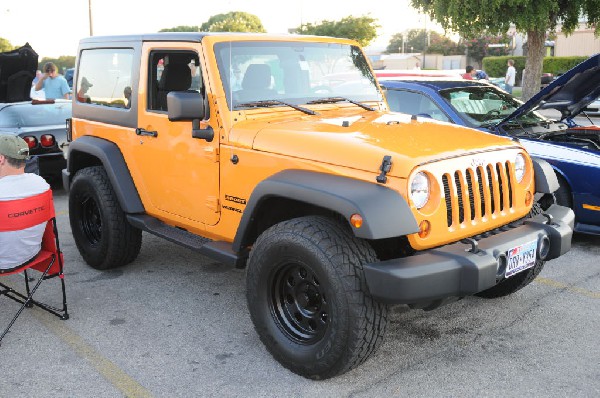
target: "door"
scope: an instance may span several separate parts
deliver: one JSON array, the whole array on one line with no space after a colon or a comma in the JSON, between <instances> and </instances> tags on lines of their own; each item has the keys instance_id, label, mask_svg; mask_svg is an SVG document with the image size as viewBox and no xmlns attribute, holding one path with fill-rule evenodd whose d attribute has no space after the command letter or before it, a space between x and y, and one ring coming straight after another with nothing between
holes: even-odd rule
<instances>
[{"instance_id":1,"label":"door","mask_svg":"<svg viewBox=\"0 0 600 398\"><path fill-rule=\"evenodd\" d=\"M202 228L199 224L214 225L219 221L220 209L218 201L219 185L219 135L211 142L192 137L192 122L186 121L172 122L168 120L166 100L166 95L171 91L187 91L192 90L204 93L203 82L199 60L202 59L201 50L190 43L168 43L168 47L156 47L156 43L145 43L142 52L140 82L138 96L138 141L133 156L135 164L130 166L134 171L137 186L148 213L159 218L171 220L176 224L191 225Z\"/></svg>"}]
</instances>

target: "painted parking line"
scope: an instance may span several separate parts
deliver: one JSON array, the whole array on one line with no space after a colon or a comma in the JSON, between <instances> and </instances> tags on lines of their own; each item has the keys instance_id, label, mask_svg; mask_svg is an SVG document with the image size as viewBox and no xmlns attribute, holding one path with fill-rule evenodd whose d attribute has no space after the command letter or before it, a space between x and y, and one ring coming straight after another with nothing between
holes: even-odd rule
<instances>
[{"instance_id":1,"label":"painted parking line","mask_svg":"<svg viewBox=\"0 0 600 398\"><path fill-rule=\"evenodd\" d=\"M595 292L591 291L571 285L562 283L551 279L541 277L537 277L534 281L545 285L560 289L566 290L571 292L589 297L596 299L600 299L600 292Z\"/></svg>"},{"instance_id":2,"label":"painted parking line","mask_svg":"<svg viewBox=\"0 0 600 398\"><path fill-rule=\"evenodd\" d=\"M32 315L68 345L82 358L88 361L103 377L126 397L131 398L150 398L154 396L145 388L116 365L88 344L78 335L65 325L65 321L61 321L51 315L38 311L31 311Z\"/></svg>"}]
</instances>

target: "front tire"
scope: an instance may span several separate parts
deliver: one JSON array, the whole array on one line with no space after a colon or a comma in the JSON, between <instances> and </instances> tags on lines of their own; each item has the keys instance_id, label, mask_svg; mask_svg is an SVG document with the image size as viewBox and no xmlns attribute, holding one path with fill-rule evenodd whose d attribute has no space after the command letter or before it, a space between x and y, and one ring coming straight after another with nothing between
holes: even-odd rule
<instances>
[{"instance_id":1,"label":"front tire","mask_svg":"<svg viewBox=\"0 0 600 398\"><path fill-rule=\"evenodd\" d=\"M554 196L557 204L563 206L573 209L573 199L570 188L566 180L561 175L557 174L557 178L559 183L559 189L554 192Z\"/></svg>"},{"instance_id":2,"label":"front tire","mask_svg":"<svg viewBox=\"0 0 600 398\"><path fill-rule=\"evenodd\" d=\"M315 379L325 379L341 374L364 362L382 343L387 322L387 306L376 301L368 294L362 268L363 264L376 261L375 252L366 242L355 237L349 229L325 217L309 216L281 222L265 231L254 244L247 266L247 299L250 314L258 335L269 351L283 366L304 377Z\"/></svg>"},{"instance_id":3,"label":"front tire","mask_svg":"<svg viewBox=\"0 0 600 398\"><path fill-rule=\"evenodd\" d=\"M107 270L127 264L134 260L140 252L142 237L141 230L132 226L128 223L104 168L99 166L83 168L76 173L71 186L69 196L69 208L71 228L75 242L84 260L92 267L99 270Z\"/></svg>"}]
</instances>

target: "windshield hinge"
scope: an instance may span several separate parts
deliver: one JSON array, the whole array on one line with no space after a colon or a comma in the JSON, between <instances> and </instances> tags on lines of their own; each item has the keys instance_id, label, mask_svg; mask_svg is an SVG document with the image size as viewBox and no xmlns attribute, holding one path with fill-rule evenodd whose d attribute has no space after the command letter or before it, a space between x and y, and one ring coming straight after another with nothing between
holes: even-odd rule
<instances>
[{"instance_id":1,"label":"windshield hinge","mask_svg":"<svg viewBox=\"0 0 600 398\"><path fill-rule=\"evenodd\" d=\"M219 199L215 196L208 196L206 199L205 204L208 209L215 213L219 213L220 211L220 203Z\"/></svg>"},{"instance_id":2,"label":"windshield hinge","mask_svg":"<svg viewBox=\"0 0 600 398\"><path fill-rule=\"evenodd\" d=\"M204 148L203 149L203 156L213 162L219 162L220 159L219 154L219 147L208 146Z\"/></svg>"},{"instance_id":3,"label":"windshield hinge","mask_svg":"<svg viewBox=\"0 0 600 398\"><path fill-rule=\"evenodd\" d=\"M379 183L386 183L387 179L386 175L390 170L392 165L391 156L387 155L383 158L380 168L379 168L381 172L379 176L376 177L376 181Z\"/></svg>"}]
</instances>

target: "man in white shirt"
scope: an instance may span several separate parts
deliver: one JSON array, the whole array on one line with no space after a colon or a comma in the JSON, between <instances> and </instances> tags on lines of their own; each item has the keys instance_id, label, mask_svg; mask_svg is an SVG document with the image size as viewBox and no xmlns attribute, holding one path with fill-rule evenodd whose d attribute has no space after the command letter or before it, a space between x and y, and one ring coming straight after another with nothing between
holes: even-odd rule
<instances>
[{"instance_id":1,"label":"man in white shirt","mask_svg":"<svg viewBox=\"0 0 600 398\"><path fill-rule=\"evenodd\" d=\"M508 66L505 78L505 91L509 93L510 94L512 94L513 88L515 84L516 76L516 70L514 67L514 60L510 59L507 62L507 66Z\"/></svg>"},{"instance_id":2,"label":"man in white shirt","mask_svg":"<svg viewBox=\"0 0 600 398\"><path fill-rule=\"evenodd\" d=\"M26 160L29 156L29 149L27 143L19 137L14 135L0 135L0 201L5 201L25 198L43 193L50 188L47 182L38 175L24 172ZM10 270L30 260L37 255L41 248L41 243L46 223L44 222L33 227L16 231L0 232L0 272Z\"/></svg>"}]
</instances>

